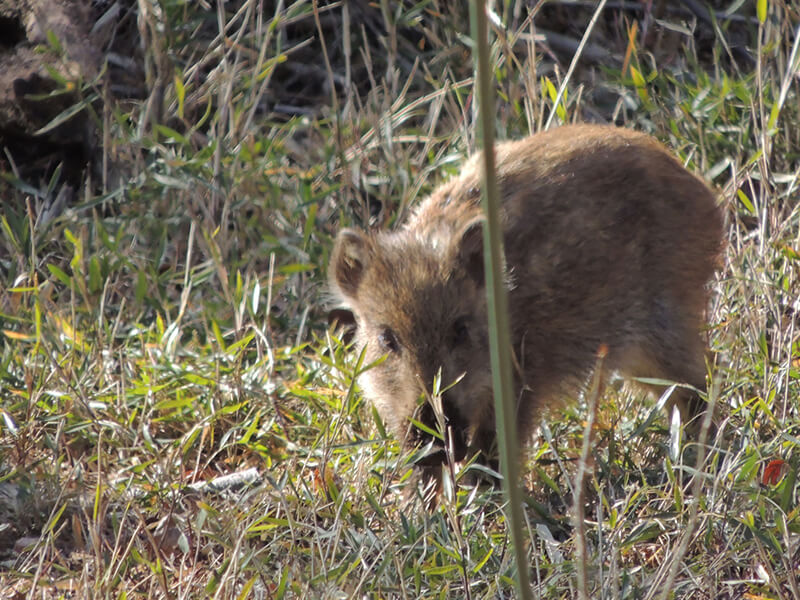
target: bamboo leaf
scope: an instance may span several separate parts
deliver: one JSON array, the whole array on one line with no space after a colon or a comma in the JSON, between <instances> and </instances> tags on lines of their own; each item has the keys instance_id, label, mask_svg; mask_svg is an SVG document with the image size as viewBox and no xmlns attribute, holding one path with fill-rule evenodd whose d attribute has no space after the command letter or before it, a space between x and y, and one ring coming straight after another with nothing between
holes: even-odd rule
<instances>
[{"instance_id":1,"label":"bamboo leaf","mask_svg":"<svg viewBox=\"0 0 800 600\"><path fill-rule=\"evenodd\" d=\"M55 129L81 112L88 106L97 99L97 95L94 94L89 97L67 108L58 115L46 125L35 132L34 135L42 135Z\"/></svg>"}]
</instances>

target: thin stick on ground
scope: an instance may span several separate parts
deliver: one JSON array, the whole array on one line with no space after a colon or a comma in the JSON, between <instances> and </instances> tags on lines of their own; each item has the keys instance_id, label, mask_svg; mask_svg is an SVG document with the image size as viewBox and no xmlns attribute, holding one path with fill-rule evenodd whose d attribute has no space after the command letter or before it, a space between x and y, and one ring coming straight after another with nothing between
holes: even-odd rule
<instances>
[{"instance_id":1,"label":"thin stick on ground","mask_svg":"<svg viewBox=\"0 0 800 600\"><path fill-rule=\"evenodd\" d=\"M604 389L604 363L608 351L607 347L603 346L598 350L597 359L591 385L587 396L588 412L584 430L581 454L573 485L574 496L573 505L574 534L576 549L576 569L578 592L580 600L590 600L587 578L589 554L587 549L584 514L584 498L585 480L589 471L588 467L589 453L593 437L598 401Z\"/></svg>"}]
</instances>

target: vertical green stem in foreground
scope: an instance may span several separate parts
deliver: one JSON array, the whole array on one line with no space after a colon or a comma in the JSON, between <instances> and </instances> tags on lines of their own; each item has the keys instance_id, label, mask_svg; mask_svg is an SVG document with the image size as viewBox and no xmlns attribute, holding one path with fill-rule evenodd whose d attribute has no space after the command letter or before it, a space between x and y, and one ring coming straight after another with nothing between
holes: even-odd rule
<instances>
[{"instance_id":1,"label":"vertical green stem in foreground","mask_svg":"<svg viewBox=\"0 0 800 600\"><path fill-rule=\"evenodd\" d=\"M498 190L495 169L494 140L494 105L492 71L490 65L487 19L484 0L472 0L470 7L472 34L475 44L473 54L476 58L478 90L479 135L483 149L483 203L486 220L484 230L484 254L488 303L491 357L497 431L504 488L508 502L507 509L507 525L510 532L517 572L516 582L519 599L531 599L528 567L523 540L523 524L522 501L519 486L518 450L516 420L516 401L513 390L510 335L507 294L504 282L502 251L502 232L500 227Z\"/></svg>"}]
</instances>

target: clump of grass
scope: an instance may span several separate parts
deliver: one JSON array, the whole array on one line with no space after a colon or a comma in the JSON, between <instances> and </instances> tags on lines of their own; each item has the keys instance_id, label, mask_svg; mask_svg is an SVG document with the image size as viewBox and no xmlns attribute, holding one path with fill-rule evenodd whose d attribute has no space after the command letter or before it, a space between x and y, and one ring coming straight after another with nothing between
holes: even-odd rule
<instances>
[{"instance_id":1,"label":"clump of grass","mask_svg":"<svg viewBox=\"0 0 800 600\"><path fill-rule=\"evenodd\" d=\"M264 12L247 0L229 12L167 3L139 20L147 40L148 97L139 102L108 97L97 113L100 126L100 176L88 176L61 212L49 212L63 187L57 170L41 184L5 175L0 220L0 479L1 585L20 594L145 597L510 597L513 571L499 490L456 486L435 512L425 512L407 462L354 382L364 365L327 326L323 276L333 233L343 224L394 226L418 197L454 170L475 141L465 16L445 2L275 6ZM583 536L574 529L573 490L586 413L580 405L549 417L525 458L527 556L536 593L543 598L576 597L576 571L583 568L591 598L799 596L795 553L800 373L797 310L800 240L796 14L774 2L765 17L745 7L711 25L670 9L658 17L669 25L657 42L643 32L650 14L607 8L589 40L609 50L605 65L581 58L570 79L564 78L572 56L540 33L576 34L558 24L566 13L583 32L592 13L562 2L528 18L522 2L498 14L493 50L499 137L517 137L541 127L553 111L557 121L608 119L652 132L719 188L730 235L709 308L712 395L724 416L703 449L674 442L675 433L657 411L615 388L598 399L592 469L584 491ZM745 36L748 59L728 47Z\"/></svg>"}]
</instances>

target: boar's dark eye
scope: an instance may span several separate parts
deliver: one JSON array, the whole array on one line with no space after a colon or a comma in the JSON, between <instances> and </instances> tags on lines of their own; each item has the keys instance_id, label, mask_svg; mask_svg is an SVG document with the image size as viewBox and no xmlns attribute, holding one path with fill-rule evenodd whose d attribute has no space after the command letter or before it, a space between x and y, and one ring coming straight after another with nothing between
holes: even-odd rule
<instances>
[{"instance_id":1,"label":"boar's dark eye","mask_svg":"<svg viewBox=\"0 0 800 600\"><path fill-rule=\"evenodd\" d=\"M469 321L468 317L460 317L454 322L451 334L451 342L454 347L467 343L469 340L470 335L469 328Z\"/></svg>"},{"instance_id":2,"label":"boar's dark eye","mask_svg":"<svg viewBox=\"0 0 800 600\"><path fill-rule=\"evenodd\" d=\"M385 326L380 332L378 336L378 342L383 352L399 353L400 349L400 345L396 335L392 329Z\"/></svg>"}]
</instances>

